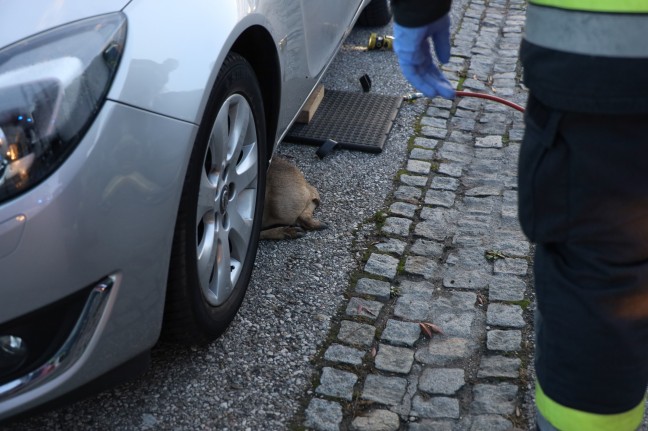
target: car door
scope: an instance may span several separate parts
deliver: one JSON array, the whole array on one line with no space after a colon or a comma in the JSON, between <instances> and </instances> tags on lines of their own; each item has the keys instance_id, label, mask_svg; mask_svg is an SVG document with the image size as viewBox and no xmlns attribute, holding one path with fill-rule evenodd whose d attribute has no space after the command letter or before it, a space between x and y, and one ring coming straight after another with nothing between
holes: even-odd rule
<instances>
[{"instance_id":1,"label":"car door","mask_svg":"<svg viewBox=\"0 0 648 431\"><path fill-rule=\"evenodd\" d=\"M304 24L308 66L311 76L315 76L327 65L332 53L337 49L342 39L346 34L350 24L361 3L361 0L300 0Z\"/></svg>"},{"instance_id":2,"label":"car door","mask_svg":"<svg viewBox=\"0 0 648 431\"><path fill-rule=\"evenodd\" d=\"M362 0L259 0L260 12L268 19L269 25L277 41L282 69L281 108L278 127L278 138L282 137L310 93L339 48L362 4Z\"/></svg>"}]
</instances>

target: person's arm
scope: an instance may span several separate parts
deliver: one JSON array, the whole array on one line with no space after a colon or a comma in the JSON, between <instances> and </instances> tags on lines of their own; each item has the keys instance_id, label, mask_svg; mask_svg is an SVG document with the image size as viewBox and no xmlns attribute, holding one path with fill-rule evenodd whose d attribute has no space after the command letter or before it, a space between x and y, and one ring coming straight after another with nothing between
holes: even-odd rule
<instances>
[{"instance_id":1,"label":"person's arm","mask_svg":"<svg viewBox=\"0 0 648 431\"><path fill-rule=\"evenodd\" d=\"M455 91L451 84L435 64L431 52L432 45L438 60L442 63L447 63L450 58L450 21L449 12L452 0L391 0L394 17L394 50L398 58L403 75L415 88L426 96L432 98L438 96L452 100L455 96Z\"/></svg>"},{"instance_id":2,"label":"person's arm","mask_svg":"<svg viewBox=\"0 0 648 431\"><path fill-rule=\"evenodd\" d=\"M391 6L394 18L394 22L402 26L409 27L420 27L435 21L447 14L450 10L451 4L451 0L391 0Z\"/></svg>"}]
</instances>

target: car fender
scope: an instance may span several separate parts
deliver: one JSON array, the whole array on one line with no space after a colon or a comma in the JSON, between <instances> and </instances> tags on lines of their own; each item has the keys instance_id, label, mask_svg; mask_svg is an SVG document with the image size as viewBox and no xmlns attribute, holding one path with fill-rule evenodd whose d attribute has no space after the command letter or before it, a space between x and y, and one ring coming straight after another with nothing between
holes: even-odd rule
<instances>
[{"instance_id":1,"label":"car fender","mask_svg":"<svg viewBox=\"0 0 648 431\"><path fill-rule=\"evenodd\" d=\"M159 2L155 0L133 1L124 11L129 21L127 41L120 66L109 94L109 99L184 121L199 124L211 90L223 61L239 36L247 29L253 26L261 26L272 34L269 22L250 5L251 1L245 0L222 2L207 2L195 0L185 0L180 8L176 2ZM156 7L152 8L148 2L156 2ZM149 14L152 9L156 10L155 17Z\"/></svg>"}]
</instances>

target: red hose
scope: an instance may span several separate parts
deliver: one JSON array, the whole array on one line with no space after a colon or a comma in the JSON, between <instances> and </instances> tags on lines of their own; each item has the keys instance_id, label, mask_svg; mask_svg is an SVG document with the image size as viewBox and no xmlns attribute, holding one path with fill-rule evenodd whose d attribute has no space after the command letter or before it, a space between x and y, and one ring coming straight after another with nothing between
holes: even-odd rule
<instances>
[{"instance_id":1,"label":"red hose","mask_svg":"<svg viewBox=\"0 0 648 431\"><path fill-rule=\"evenodd\" d=\"M504 104L517 110L524 113L525 109L523 107L500 97L495 96L487 94L471 92L467 91L456 91L456 96L464 97L468 97L481 98L493 101Z\"/></svg>"}]
</instances>

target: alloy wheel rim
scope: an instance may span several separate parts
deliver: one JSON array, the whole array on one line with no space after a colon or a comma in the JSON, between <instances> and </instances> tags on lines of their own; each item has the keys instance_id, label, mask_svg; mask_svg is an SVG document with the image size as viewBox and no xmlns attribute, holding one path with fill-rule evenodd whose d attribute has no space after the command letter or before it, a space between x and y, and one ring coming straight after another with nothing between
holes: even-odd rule
<instances>
[{"instance_id":1,"label":"alloy wheel rim","mask_svg":"<svg viewBox=\"0 0 648 431\"><path fill-rule=\"evenodd\" d=\"M196 222L196 254L200 287L208 303L213 306L221 305L232 295L241 275L247 254L252 242L253 221L258 191L258 144L255 121L250 105L242 95L234 94L227 98L219 110L213 125L204 157L200 180Z\"/></svg>"}]
</instances>

